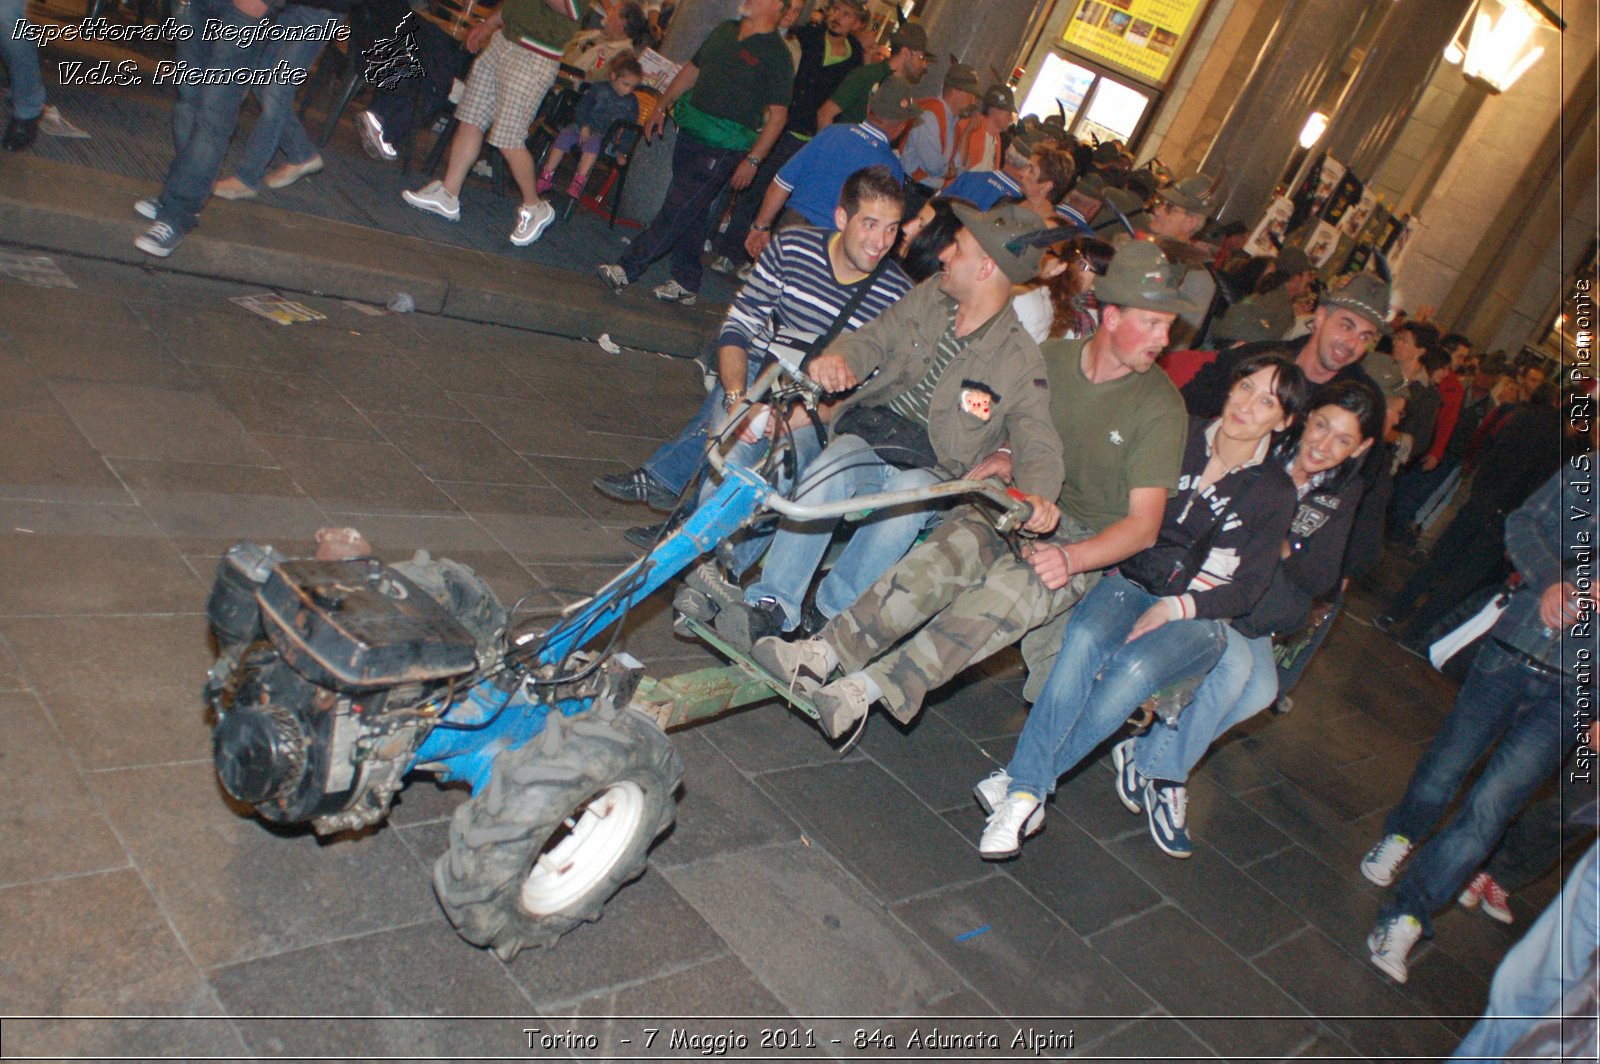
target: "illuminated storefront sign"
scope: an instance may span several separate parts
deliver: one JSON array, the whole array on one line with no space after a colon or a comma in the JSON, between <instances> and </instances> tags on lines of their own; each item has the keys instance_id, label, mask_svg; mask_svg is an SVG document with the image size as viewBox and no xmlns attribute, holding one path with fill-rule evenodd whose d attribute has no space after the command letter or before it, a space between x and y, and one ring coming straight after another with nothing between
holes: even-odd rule
<instances>
[{"instance_id":1,"label":"illuminated storefront sign","mask_svg":"<svg viewBox=\"0 0 1600 1064\"><path fill-rule=\"evenodd\" d=\"M1162 86L1168 79L1184 38L1193 26L1205 0L1076 0L1076 6L1064 29L1062 43L1069 49L1133 75L1153 85Z\"/></svg>"}]
</instances>

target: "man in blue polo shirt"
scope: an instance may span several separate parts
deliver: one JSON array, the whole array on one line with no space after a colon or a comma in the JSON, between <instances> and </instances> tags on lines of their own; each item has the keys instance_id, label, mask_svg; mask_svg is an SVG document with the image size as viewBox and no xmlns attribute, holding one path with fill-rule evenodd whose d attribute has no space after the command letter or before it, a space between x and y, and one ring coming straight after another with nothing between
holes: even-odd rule
<instances>
[{"instance_id":1,"label":"man in blue polo shirt","mask_svg":"<svg viewBox=\"0 0 1600 1064\"><path fill-rule=\"evenodd\" d=\"M836 124L825 127L779 171L766 193L744 246L752 258L758 258L771 238L773 226L785 204L793 215L785 222L829 228L845 180L860 169L885 165L896 180L904 180L904 171L891 143L919 113L911 84L897 74L884 79L869 100L867 121L857 124Z\"/></svg>"}]
</instances>

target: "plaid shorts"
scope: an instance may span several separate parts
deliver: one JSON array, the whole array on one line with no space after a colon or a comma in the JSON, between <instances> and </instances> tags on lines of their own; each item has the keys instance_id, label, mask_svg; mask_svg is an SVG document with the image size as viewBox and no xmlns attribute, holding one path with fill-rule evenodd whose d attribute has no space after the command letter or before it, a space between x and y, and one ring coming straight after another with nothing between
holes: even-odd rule
<instances>
[{"instance_id":1,"label":"plaid shorts","mask_svg":"<svg viewBox=\"0 0 1600 1064\"><path fill-rule=\"evenodd\" d=\"M454 113L458 121L487 130L487 142L501 150L523 148L533 119L558 73L559 62L507 41L503 33L497 31L474 61L466 83L465 93Z\"/></svg>"}]
</instances>

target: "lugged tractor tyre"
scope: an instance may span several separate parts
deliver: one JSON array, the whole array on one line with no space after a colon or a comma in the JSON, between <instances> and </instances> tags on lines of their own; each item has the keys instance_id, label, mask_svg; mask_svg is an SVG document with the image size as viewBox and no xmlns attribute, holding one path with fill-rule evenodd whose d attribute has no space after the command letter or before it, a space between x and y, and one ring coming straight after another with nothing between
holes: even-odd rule
<instances>
[{"instance_id":1,"label":"lugged tractor tyre","mask_svg":"<svg viewBox=\"0 0 1600 1064\"><path fill-rule=\"evenodd\" d=\"M487 786L456 810L451 824L449 850L437 859L432 872L437 899L462 937L508 961L524 948L547 948L579 924L599 920L605 904L618 889L644 873L649 846L675 820L675 794L683 772L676 749L654 721L632 709L607 707L570 717L551 711L543 730L520 747L499 754Z\"/></svg>"}]
</instances>

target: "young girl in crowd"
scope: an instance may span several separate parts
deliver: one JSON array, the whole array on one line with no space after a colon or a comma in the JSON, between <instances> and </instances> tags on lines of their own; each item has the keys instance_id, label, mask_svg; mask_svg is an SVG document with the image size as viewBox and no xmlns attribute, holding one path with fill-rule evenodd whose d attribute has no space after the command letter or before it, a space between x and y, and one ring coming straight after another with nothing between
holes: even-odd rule
<instances>
[{"instance_id":1,"label":"young girl in crowd","mask_svg":"<svg viewBox=\"0 0 1600 1064\"><path fill-rule=\"evenodd\" d=\"M1062 777L1118 728L1145 699L1168 684L1210 669L1224 650L1227 619L1246 613L1270 582L1280 545L1295 509L1295 488L1282 464L1267 461L1273 437L1293 425L1304 407L1307 388L1302 372L1283 354L1266 353L1243 360L1235 370L1222 416L1210 422L1192 418L1176 495L1168 501L1156 543L1106 574L1072 612L1057 661L1029 715L1010 763L974 788L980 804L990 813L980 844L981 857L997 861L1017 855L1023 837L1040 830L1044 800Z\"/></svg>"},{"instance_id":2,"label":"young girl in crowd","mask_svg":"<svg viewBox=\"0 0 1600 1064\"><path fill-rule=\"evenodd\" d=\"M1186 778L1212 743L1231 728L1274 703L1280 686L1273 654L1273 635L1296 633L1307 623L1316 600L1331 593L1340 580L1342 561L1364 484L1357 471L1364 456L1383 432L1385 404L1366 384L1339 382L1320 387L1311 397L1305 428L1297 443L1271 460L1287 469L1298 497L1297 510L1278 554L1279 562L1266 592L1248 614L1235 620L1226 632L1226 648L1174 725L1158 721L1142 736L1124 741L1112 749L1118 798L1131 813L1145 812L1155 843L1170 856L1185 858L1193 851L1186 823Z\"/></svg>"},{"instance_id":3,"label":"young girl in crowd","mask_svg":"<svg viewBox=\"0 0 1600 1064\"><path fill-rule=\"evenodd\" d=\"M640 114L635 93L643 77L642 67L631 52L624 52L612 59L608 67L608 85L595 85L579 100L572 123L559 133L547 157L537 184L538 194L544 195L553 185L555 170L575 144L581 147L580 159L566 193L573 200L580 196L598 156L606 133L616 120L637 121Z\"/></svg>"}]
</instances>

